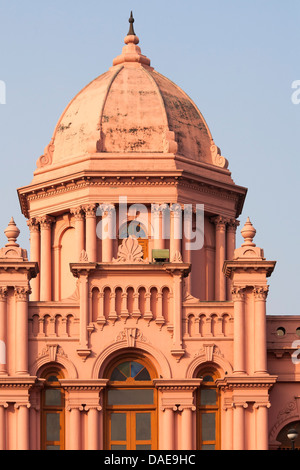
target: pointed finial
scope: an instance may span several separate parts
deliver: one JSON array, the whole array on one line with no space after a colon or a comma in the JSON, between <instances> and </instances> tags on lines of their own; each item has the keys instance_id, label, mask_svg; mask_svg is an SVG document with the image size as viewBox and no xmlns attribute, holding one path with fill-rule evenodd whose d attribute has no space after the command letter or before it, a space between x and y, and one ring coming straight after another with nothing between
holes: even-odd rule
<instances>
[{"instance_id":1,"label":"pointed finial","mask_svg":"<svg viewBox=\"0 0 300 470\"><path fill-rule=\"evenodd\" d=\"M12 216L11 219L7 227L4 232L8 240L8 243L4 246L19 246L16 242L17 239L20 233L20 231L16 225L14 220Z\"/></svg>"},{"instance_id":2,"label":"pointed finial","mask_svg":"<svg viewBox=\"0 0 300 470\"><path fill-rule=\"evenodd\" d=\"M130 26L129 30L128 35L135 35L133 24L135 20L134 21L132 10L131 13L129 20Z\"/></svg>"},{"instance_id":3,"label":"pointed finial","mask_svg":"<svg viewBox=\"0 0 300 470\"><path fill-rule=\"evenodd\" d=\"M253 242L253 238L255 237L256 233L256 231L251 222L249 216L242 230L241 231L241 235L242 235L244 239L244 244L243 242L242 246L256 246Z\"/></svg>"}]
</instances>

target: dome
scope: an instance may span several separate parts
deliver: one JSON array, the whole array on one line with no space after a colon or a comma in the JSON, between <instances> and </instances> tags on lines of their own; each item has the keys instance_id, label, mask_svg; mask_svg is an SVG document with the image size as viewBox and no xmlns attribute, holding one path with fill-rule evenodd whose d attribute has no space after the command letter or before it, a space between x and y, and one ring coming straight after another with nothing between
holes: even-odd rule
<instances>
[{"instance_id":1,"label":"dome","mask_svg":"<svg viewBox=\"0 0 300 470\"><path fill-rule=\"evenodd\" d=\"M131 16L129 33L125 38L125 45L120 56L116 57L111 68L83 88L67 106L57 124L51 141L37 162L38 170L48 165L55 166L92 154L116 154L132 153L145 154L173 153L194 161L226 168L227 163L214 143L206 122L197 107L181 88L151 67L149 59L143 55L138 45L139 41L133 30L133 20Z\"/></svg>"}]
</instances>

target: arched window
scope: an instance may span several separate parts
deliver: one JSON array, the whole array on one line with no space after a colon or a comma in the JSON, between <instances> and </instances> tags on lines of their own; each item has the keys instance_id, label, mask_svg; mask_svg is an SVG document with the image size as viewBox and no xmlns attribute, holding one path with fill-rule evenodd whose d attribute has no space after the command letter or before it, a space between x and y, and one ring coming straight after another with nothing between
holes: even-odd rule
<instances>
[{"instance_id":1,"label":"arched window","mask_svg":"<svg viewBox=\"0 0 300 470\"><path fill-rule=\"evenodd\" d=\"M199 373L198 376L203 378L198 394L197 401L197 431L198 450L216 450L220 449L220 416L219 401L220 403L219 391L216 385L216 380L218 377L215 371L208 369Z\"/></svg>"},{"instance_id":2,"label":"arched window","mask_svg":"<svg viewBox=\"0 0 300 470\"><path fill-rule=\"evenodd\" d=\"M139 244L143 250L143 258L146 259L148 258L148 240L147 231L143 224L136 220L132 220L122 225L119 231L119 244L121 244L123 240L130 236L137 239Z\"/></svg>"},{"instance_id":3,"label":"arched window","mask_svg":"<svg viewBox=\"0 0 300 470\"><path fill-rule=\"evenodd\" d=\"M153 385L154 370L149 362L132 357L120 360L111 367L108 372L109 383L106 392L106 438L105 447L109 450L152 450L157 449L157 397L156 390Z\"/></svg>"},{"instance_id":4,"label":"arched window","mask_svg":"<svg viewBox=\"0 0 300 470\"><path fill-rule=\"evenodd\" d=\"M65 408L64 401L64 392L59 381L63 376L60 371L53 369L44 376L45 382L42 392L41 409L41 450L65 450L64 439L65 420L64 413Z\"/></svg>"}]
</instances>

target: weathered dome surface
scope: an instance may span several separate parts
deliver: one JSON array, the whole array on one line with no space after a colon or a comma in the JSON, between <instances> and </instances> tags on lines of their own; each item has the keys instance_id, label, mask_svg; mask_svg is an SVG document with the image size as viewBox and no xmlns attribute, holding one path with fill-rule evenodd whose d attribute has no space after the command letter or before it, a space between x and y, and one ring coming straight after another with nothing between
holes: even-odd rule
<instances>
[{"instance_id":1,"label":"weathered dome surface","mask_svg":"<svg viewBox=\"0 0 300 470\"><path fill-rule=\"evenodd\" d=\"M227 163L215 145L205 120L191 99L176 85L151 67L149 59L141 54L137 36L132 33L126 36L122 54L114 59L112 68L94 80L78 93L65 109L56 127L51 141L44 154L37 162L38 168L50 165L55 165L90 154L105 153L173 153L195 161L225 168Z\"/></svg>"}]
</instances>

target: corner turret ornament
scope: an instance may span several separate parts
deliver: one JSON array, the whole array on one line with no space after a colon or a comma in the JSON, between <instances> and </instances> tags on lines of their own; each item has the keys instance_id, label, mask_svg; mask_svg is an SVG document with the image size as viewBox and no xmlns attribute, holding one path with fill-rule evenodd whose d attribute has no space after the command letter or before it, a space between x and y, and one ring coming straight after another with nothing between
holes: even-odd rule
<instances>
[{"instance_id":1,"label":"corner turret ornament","mask_svg":"<svg viewBox=\"0 0 300 470\"><path fill-rule=\"evenodd\" d=\"M8 258L11 260L17 260L28 261L27 250L21 248L16 242L17 239L20 233L20 231L16 225L12 216L7 227L4 231L8 241L4 247L0 249L0 259Z\"/></svg>"}]
</instances>

